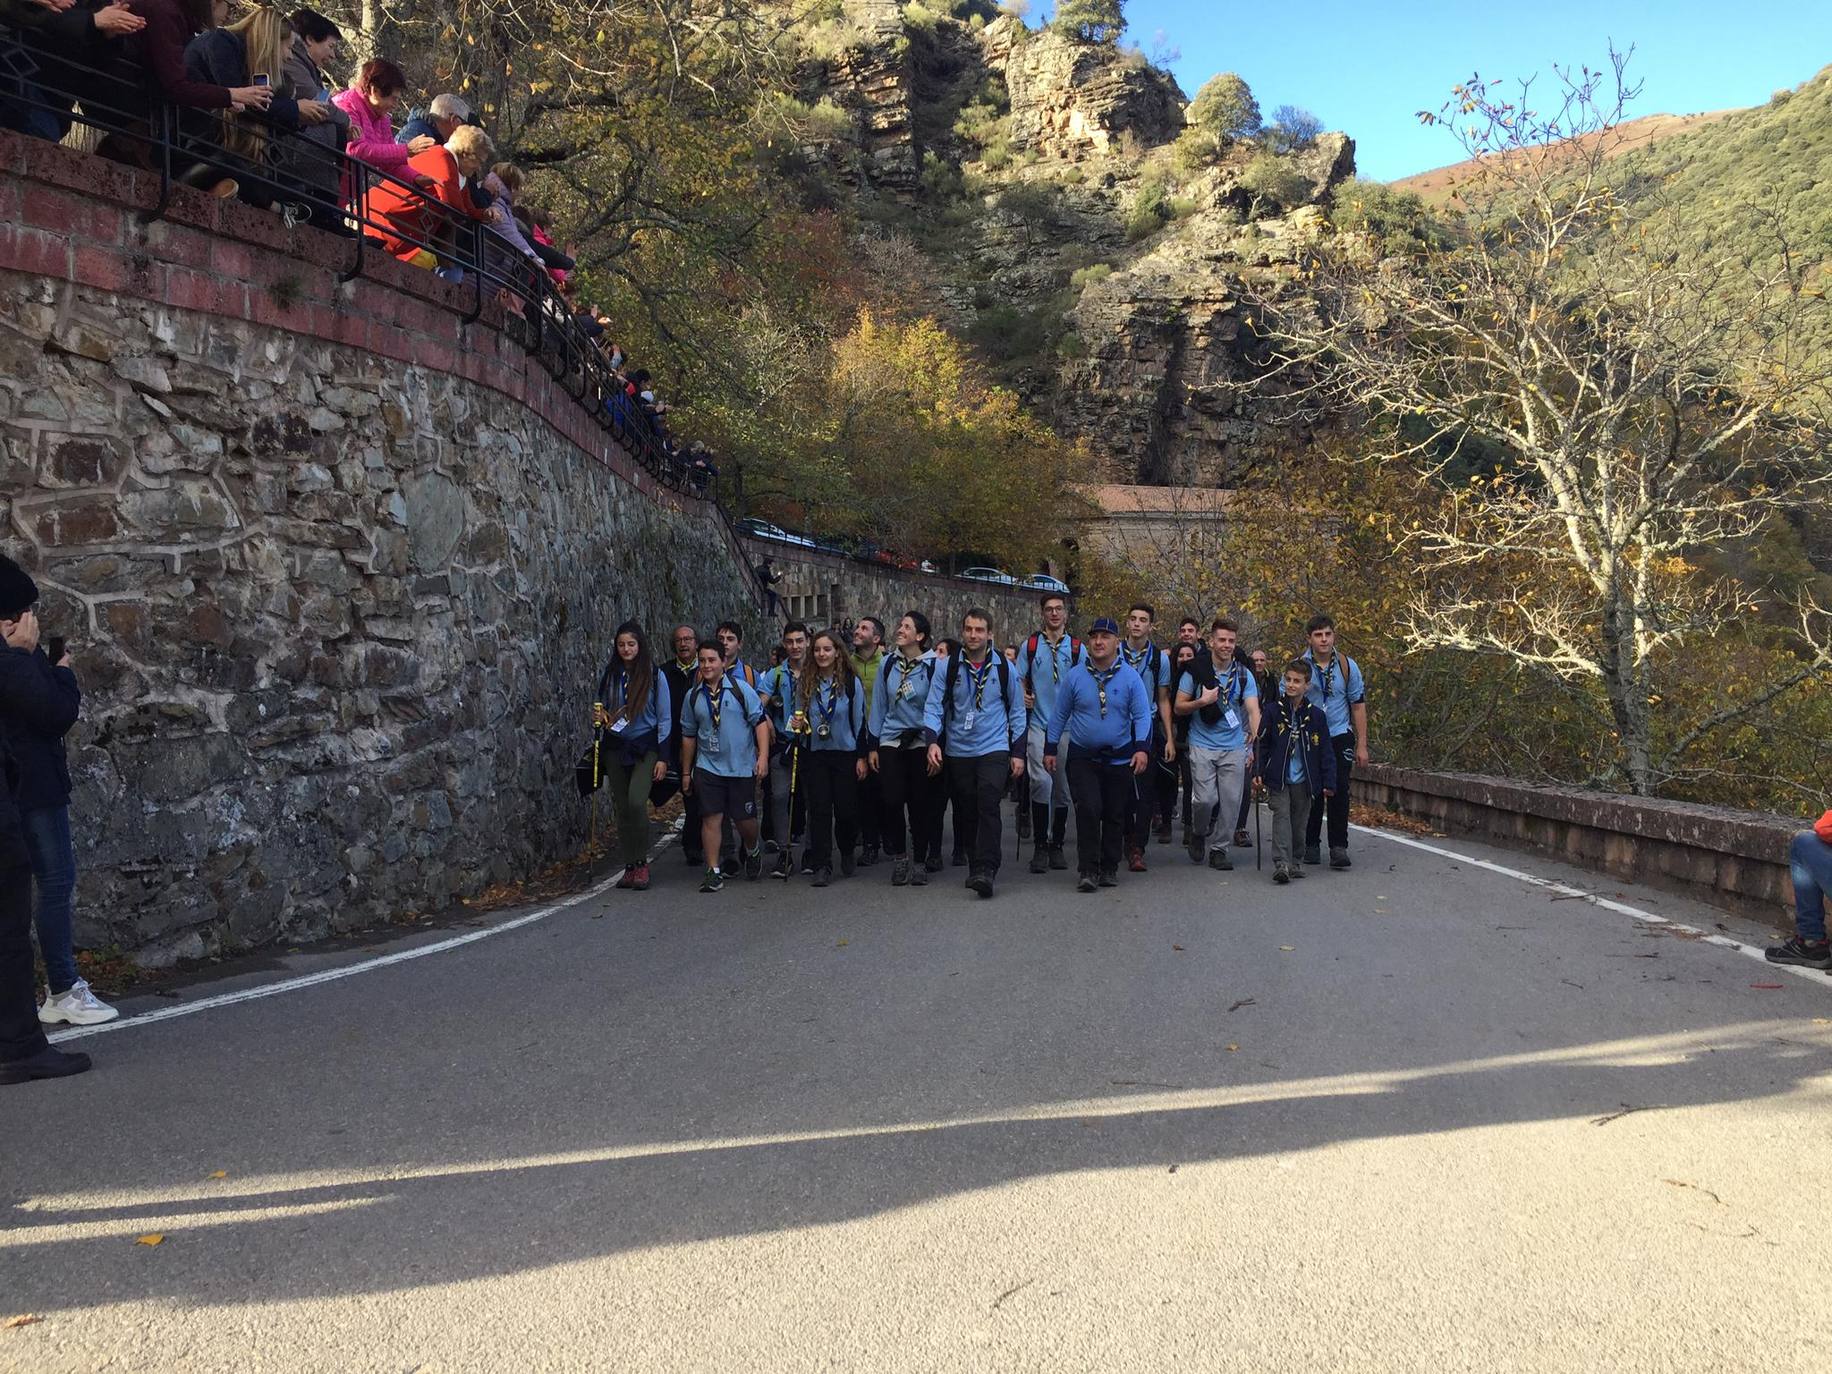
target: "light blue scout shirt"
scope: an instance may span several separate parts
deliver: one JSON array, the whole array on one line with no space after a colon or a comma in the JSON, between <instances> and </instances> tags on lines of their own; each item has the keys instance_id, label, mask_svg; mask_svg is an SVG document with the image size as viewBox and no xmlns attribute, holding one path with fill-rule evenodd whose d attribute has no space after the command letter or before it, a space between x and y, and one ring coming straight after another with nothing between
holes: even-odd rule
<instances>
[{"instance_id":1,"label":"light blue scout shirt","mask_svg":"<svg viewBox=\"0 0 1832 1374\"><path fill-rule=\"evenodd\" d=\"M760 700L753 688L726 675L715 689L697 681L689 693L688 708L682 717L682 736L698 740L695 767L719 777L745 778L754 777L757 755L754 727L764 718Z\"/></svg>"},{"instance_id":2,"label":"light blue scout shirt","mask_svg":"<svg viewBox=\"0 0 1832 1374\"><path fill-rule=\"evenodd\" d=\"M771 698L766 711L779 737L788 735L787 721L799 706L799 677L786 661L769 669L759 677L756 689L759 694Z\"/></svg>"},{"instance_id":3,"label":"light blue scout shirt","mask_svg":"<svg viewBox=\"0 0 1832 1374\"><path fill-rule=\"evenodd\" d=\"M1028 636L1020 647L1016 668L1018 679L1030 687L1035 701L1034 723L1042 727L1053 717L1060 685L1071 669L1086 658L1085 646L1077 647L1069 634L1065 632L1053 647L1042 632L1035 636L1037 649L1033 660Z\"/></svg>"},{"instance_id":4,"label":"light blue scout shirt","mask_svg":"<svg viewBox=\"0 0 1832 1374\"><path fill-rule=\"evenodd\" d=\"M1189 746L1214 751L1239 751L1246 747L1246 722L1245 702L1249 697L1257 700L1259 693L1254 675L1237 663L1230 663L1228 671L1219 678L1218 686L1223 689L1216 703L1224 709L1221 719L1212 724L1204 720L1200 710L1189 715ZM1201 694L1192 674L1185 672L1179 679L1177 695L1198 698Z\"/></svg>"},{"instance_id":5,"label":"light blue scout shirt","mask_svg":"<svg viewBox=\"0 0 1832 1374\"><path fill-rule=\"evenodd\" d=\"M615 720L607 732L607 738L642 745L642 753L659 746L672 730L673 714L671 691L665 674L659 668L654 671L652 684L643 712L628 722ZM626 704L628 671L620 665L607 673L600 685L600 701L613 717Z\"/></svg>"},{"instance_id":6,"label":"light blue scout shirt","mask_svg":"<svg viewBox=\"0 0 1832 1374\"><path fill-rule=\"evenodd\" d=\"M893 745L903 732L921 730L932 676L936 673L940 660L931 652L912 660L897 654L888 655L880 666L877 688L872 694L869 715L869 735L874 743L889 740Z\"/></svg>"},{"instance_id":7,"label":"light blue scout shirt","mask_svg":"<svg viewBox=\"0 0 1832 1374\"><path fill-rule=\"evenodd\" d=\"M1289 733L1288 757L1285 780L1289 783L1300 783L1306 781L1306 763L1307 753L1301 732L1295 730Z\"/></svg>"},{"instance_id":8,"label":"light blue scout shirt","mask_svg":"<svg viewBox=\"0 0 1832 1374\"><path fill-rule=\"evenodd\" d=\"M1347 734L1352 730L1350 705L1365 702L1365 684L1359 667L1353 660L1337 652L1327 673L1317 666L1313 651L1307 648L1302 657L1312 664L1311 682L1307 691L1307 699L1324 709L1331 737Z\"/></svg>"},{"instance_id":9,"label":"light blue scout shirt","mask_svg":"<svg viewBox=\"0 0 1832 1374\"><path fill-rule=\"evenodd\" d=\"M1055 754L1065 729L1071 738L1070 757L1095 755L1112 764L1131 764L1132 754L1149 748L1152 712L1148 690L1138 672L1117 659L1105 672L1096 670L1091 661L1079 665L1066 675L1046 732L1045 754Z\"/></svg>"},{"instance_id":10,"label":"light blue scout shirt","mask_svg":"<svg viewBox=\"0 0 1832 1374\"><path fill-rule=\"evenodd\" d=\"M857 753L865 719L864 684L856 677L850 680L848 690L840 694L832 678L823 678L814 685L806 710L811 724L810 746L813 752L834 752Z\"/></svg>"},{"instance_id":11,"label":"light blue scout shirt","mask_svg":"<svg viewBox=\"0 0 1832 1374\"><path fill-rule=\"evenodd\" d=\"M1020 751L1026 730L1022 688L1006 664L1009 691L1002 701L1000 666L1006 663L996 650L989 649L984 663L977 668L961 655L951 704L946 701L949 660L937 662L924 712L924 733L927 743L936 743L946 724L945 757L968 758L1011 753L1016 740Z\"/></svg>"},{"instance_id":12,"label":"light blue scout shirt","mask_svg":"<svg viewBox=\"0 0 1832 1374\"><path fill-rule=\"evenodd\" d=\"M1155 710L1158 689L1168 688L1170 681L1171 656L1148 640L1144 648L1134 653L1123 639L1119 646L1119 660L1134 669L1145 683ZM1156 662L1155 672L1151 664L1154 658Z\"/></svg>"}]
</instances>

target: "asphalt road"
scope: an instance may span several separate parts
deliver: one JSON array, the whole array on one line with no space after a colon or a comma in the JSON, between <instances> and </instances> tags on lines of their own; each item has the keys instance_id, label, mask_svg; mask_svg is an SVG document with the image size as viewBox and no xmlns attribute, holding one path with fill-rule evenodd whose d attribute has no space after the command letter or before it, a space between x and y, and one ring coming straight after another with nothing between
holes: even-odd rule
<instances>
[{"instance_id":1,"label":"asphalt road","mask_svg":"<svg viewBox=\"0 0 1832 1374\"><path fill-rule=\"evenodd\" d=\"M891 890L885 866L823 891L766 881L703 897L671 848L648 895L610 892L473 944L267 997L87 1038L96 1072L0 1093L0 1319L31 1312L44 1320L0 1333L0 1370L116 1370L1812 1370L1832 1369L1824 1291L1832 1250L1823 1181L1832 1146L1832 979L1783 975L1728 949L1470 864L1477 857L1599 890L1612 901L1756 940L1756 929L1683 901L1459 841L1432 840L1463 859L1358 834L1356 869L1279 889L1249 868L1224 878L1155 846L1152 873L1079 897L1068 874L1006 873L995 901L976 901L953 869L930 890ZM129 1010L193 1006L220 985ZM308 966L339 974L365 955L348 952Z\"/></svg>"}]
</instances>

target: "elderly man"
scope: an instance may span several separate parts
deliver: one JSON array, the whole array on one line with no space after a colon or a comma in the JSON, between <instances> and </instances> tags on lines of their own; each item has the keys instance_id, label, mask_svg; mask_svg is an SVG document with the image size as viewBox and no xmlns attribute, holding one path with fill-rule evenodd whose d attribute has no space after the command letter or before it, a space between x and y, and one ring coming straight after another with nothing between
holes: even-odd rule
<instances>
[{"instance_id":1,"label":"elderly man","mask_svg":"<svg viewBox=\"0 0 1832 1374\"><path fill-rule=\"evenodd\" d=\"M472 116L471 106L462 98L452 93L443 93L434 97L426 112L414 111L397 137L397 142L408 145L411 152L418 154L438 145L446 144L457 129L470 123Z\"/></svg>"}]
</instances>

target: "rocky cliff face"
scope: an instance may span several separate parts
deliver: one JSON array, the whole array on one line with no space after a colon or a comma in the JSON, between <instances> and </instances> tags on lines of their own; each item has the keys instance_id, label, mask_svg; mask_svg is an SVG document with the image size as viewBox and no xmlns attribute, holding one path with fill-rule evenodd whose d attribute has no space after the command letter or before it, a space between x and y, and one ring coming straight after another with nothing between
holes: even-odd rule
<instances>
[{"instance_id":1,"label":"rocky cliff face","mask_svg":"<svg viewBox=\"0 0 1832 1374\"><path fill-rule=\"evenodd\" d=\"M1173 79L1135 53L1032 31L1008 16L983 25L945 19L913 32L884 0L850 0L847 10L865 47L826 69L835 102L858 112L867 175L860 194L893 197L915 208L904 228L938 263L952 324L996 359L1008 381L1067 432L1088 438L1107 482L1230 485L1295 436L1230 385L1255 373L1252 339L1240 304L1245 290L1288 290L1303 242L1322 227L1334 189L1354 176L1354 142L1342 134L1324 134L1309 148L1277 158L1248 141L1227 149L1217 165L1192 172L1179 165L1171 147L1184 127L1185 97ZM980 116L980 128L964 128L963 110Z\"/></svg>"}]
</instances>

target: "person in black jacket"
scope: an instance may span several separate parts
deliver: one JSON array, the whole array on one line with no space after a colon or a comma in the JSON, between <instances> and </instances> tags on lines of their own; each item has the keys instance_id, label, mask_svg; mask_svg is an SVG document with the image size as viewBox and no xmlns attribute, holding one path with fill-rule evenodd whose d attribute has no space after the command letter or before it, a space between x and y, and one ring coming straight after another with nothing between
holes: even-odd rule
<instances>
[{"instance_id":1,"label":"person in black jacket","mask_svg":"<svg viewBox=\"0 0 1832 1374\"><path fill-rule=\"evenodd\" d=\"M6 782L0 790L0 1086L75 1074L91 1067L88 1055L58 1051L46 1041L36 1001L35 963L30 933L32 876L31 855L16 798L23 773L12 742L25 727L61 739L66 714L73 720L73 706L36 662L39 630L33 607L38 597L35 583L14 561L0 554L0 665L0 763Z\"/></svg>"}]
</instances>

